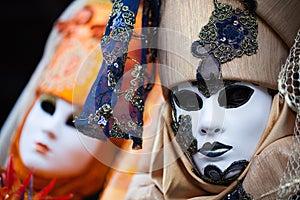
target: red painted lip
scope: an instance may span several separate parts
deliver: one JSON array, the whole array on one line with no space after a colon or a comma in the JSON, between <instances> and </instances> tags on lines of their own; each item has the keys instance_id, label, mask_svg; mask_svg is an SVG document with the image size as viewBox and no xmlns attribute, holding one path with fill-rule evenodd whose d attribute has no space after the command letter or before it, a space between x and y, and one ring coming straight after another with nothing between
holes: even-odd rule
<instances>
[{"instance_id":1,"label":"red painted lip","mask_svg":"<svg viewBox=\"0 0 300 200\"><path fill-rule=\"evenodd\" d=\"M35 146L35 150L40 153L43 154L48 153L46 152L50 151L49 147L46 145L40 142L37 142Z\"/></svg>"}]
</instances>

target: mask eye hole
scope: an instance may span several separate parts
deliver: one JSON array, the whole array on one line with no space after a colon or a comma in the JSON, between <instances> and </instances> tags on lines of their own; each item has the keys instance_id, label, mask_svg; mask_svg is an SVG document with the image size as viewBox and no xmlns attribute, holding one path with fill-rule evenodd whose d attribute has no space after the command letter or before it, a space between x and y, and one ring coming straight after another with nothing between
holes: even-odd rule
<instances>
[{"instance_id":1,"label":"mask eye hole","mask_svg":"<svg viewBox=\"0 0 300 200\"><path fill-rule=\"evenodd\" d=\"M56 98L54 96L50 95L47 95L45 94L40 97L40 103L42 110L43 110L47 113L51 115L53 115L55 111L56 107Z\"/></svg>"},{"instance_id":2,"label":"mask eye hole","mask_svg":"<svg viewBox=\"0 0 300 200\"><path fill-rule=\"evenodd\" d=\"M73 114L71 114L68 118L66 122L66 125L76 128L75 127L73 120L74 118L73 119Z\"/></svg>"},{"instance_id":3,"label":"mask eye hole","mask_svg":"<svg viewBox=\"0 0 300 200\"><path fill-rule=\"evenodd\" d=\"M221 107L228 108L236 108L241 106L248 102L252 95L254 91L252 88L246 86L240 85L230 85L228 86L220 92L218 99L219 104Z\"/></svg>"},{"instance_id":4,"label":"mask eye hole","mask_svg":"<svg viewBox=\"0 0 300 200\"><path fill-rule=\"evenodd\" d=\"M74 119L74 116L79 116L81 112L81 110L76 110L72 113L74 114L70 114L66 121L66 125L70 126L71 127L76 128L74 122L73 123Z\"/></svg>"},{"instance_id":5,"label":"mask eye hole","mask_svg":"<svg viewBox=\"0 0 300 200\"><path fill-rule=\"evenodd\" d=\"M182 90L174 93L173 92L173 97L175 102L180 108L185 110L188 111L196 111L201 109L203 105L203 102L200 96L197 94L191 91L187 90Z\"/></svg>"}]
</instances>

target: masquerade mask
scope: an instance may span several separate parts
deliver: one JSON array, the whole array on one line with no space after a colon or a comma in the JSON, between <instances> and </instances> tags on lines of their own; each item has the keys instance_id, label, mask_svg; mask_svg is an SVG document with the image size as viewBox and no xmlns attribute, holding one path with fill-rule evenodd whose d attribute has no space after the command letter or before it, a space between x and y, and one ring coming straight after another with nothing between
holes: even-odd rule
<instances>
[{"instance_id":1,"label":"masquerade mask","mask_svg":"<svg viewBox=\"0 0 300 200\"><path fill-rule=\"evenodd\" d=\"M83 144L88 145L90 151L95 152L99 144L99 141L93 139L82 135L80 137L72 122L74 111L71 104L61 99L51 95L43 94L35 103L28 115L21 133L20 142L20 152L22 160L27 167L37 172L40 172L46 174L50 177L68 177L80 173L89 162L92 157ZM80 162L78 162L78 158L80 158Z\"/></svg>"},{"instance_id":2,"label":"masquerade mask","mask_svg":"<svg viewBox=\"0 0 300 200\"><path fill-rule=\"evenodd\" d=\"M236 178L244 169L251 158L264 132L268 119L272 101L272 97L268 93L267 89L244 82L235 82L237 83L227 84L215 94L208 97L204 96L198 89L197 84L183 83L174 88L171 100L172 101L175 123L177 127L176 132L178 138L183 138L179 142L182 148L188 147L187 142L190 146L186 149L182 149L188 154L199 171L202 178L207 181L216 184L227 184ZM185 142L184 146L181 142Z\"/></svg>"},{"instance_id":3,"label":"masquerade mask","mask_svg":"<svg viewBox=\"0 0 300 200\"><path fill-rule=\"evenodd\" d=\"M199 171L199 175L208 182L225 185L236 179L245 168L248 162L252 156L258 144L266 126L270 110L272 99L268 94L266 89L248 84L243 82L239 83L234 83L230 81L223 81L221 69L220 65L230 61L245 54L250 56L256 53L258 48L257 36L258 32L258 27L254 11L256 7L255 4L244 4L247 9L243 10L239 8L235 9L230 5L214 1L215 10L213 11L208 23L202 28L199 34L199 40L193 42L191 49L193 56L201 59L196 74L197 82L192 85L187 84L180 84L172 96L172 102L174 107L173 126L178 135L178 142Z\"/></svg>"}]
</instances>

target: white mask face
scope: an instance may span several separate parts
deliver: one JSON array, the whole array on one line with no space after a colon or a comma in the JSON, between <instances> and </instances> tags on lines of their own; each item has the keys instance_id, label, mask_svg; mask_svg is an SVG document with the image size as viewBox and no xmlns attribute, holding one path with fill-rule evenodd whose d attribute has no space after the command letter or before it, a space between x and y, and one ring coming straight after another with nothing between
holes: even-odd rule
<instances>
[{"instance_id":1,"label":"white mask face","mask_svg":"<svg viewBox=\"0 0 300 200\"><path fill-rule=\"evenodd\" d=\"M173 102L175 106L177 122L180 115L187 115L191 116L192 122L192 131L193 135L197 141L197 146L198 152L192 156L195 164L201 174L204 174L206 166L215 166L223 172L234 162L244 160L249 161L256 149L266 127L270 112L272 97L268 93L266 88L243 82L238 82L226 86L221 89L215 94L207 98L200 93L197 86L190 83L186 83L179 85L177 91L174 92ZM240 172L233 172L233 174L228 173L227 178L235 175Z\"/></svg>"},{"instance_id":2,"label":"white mask face","mask_svg":"<svg viewBox=\"0 0 300 200\"><path fill-rule=\"evenodd\" d=\"M71 104L59 98L49 95L44 94L37 100L27 116L26 121L22 130L19 144L21 157L26 167L34 170L34 173L41 173L45 176L55 178L67 177L79 174L87 165L93 156L88 152L95 153L100 143L98 140L79 134L73 124L73 114L74 110ZM85 148L84 143L88 147L89 151Z\"/></svg>"}]
</instances>

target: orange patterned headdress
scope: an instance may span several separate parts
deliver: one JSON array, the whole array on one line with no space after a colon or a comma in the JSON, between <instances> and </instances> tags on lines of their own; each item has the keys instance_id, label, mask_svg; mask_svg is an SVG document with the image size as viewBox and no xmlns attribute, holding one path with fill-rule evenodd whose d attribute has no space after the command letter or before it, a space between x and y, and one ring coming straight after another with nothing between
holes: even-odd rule
<instances>
[{"instance_id":1,"label":"orange patterned headdress","mask_svg":"<svg viewBox=\"0 0 300 200\"><path fill-rule=\"evenodd\" d=\"M41 76L38 88L39 92L52 94L78 106L82 106L90 88L92 83L96 76L102 61L102 55L99 43L107 21L104 16L108 16L110 9L102 9L103 5L95 4L91 5L87 5L71 19L67 21L59 22L56 25L57 31L61 33L62 37L61 41L56 50L51 61ZM108 13L102 13L106 11Z\"/></svg>"}]
</instances>

